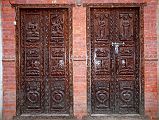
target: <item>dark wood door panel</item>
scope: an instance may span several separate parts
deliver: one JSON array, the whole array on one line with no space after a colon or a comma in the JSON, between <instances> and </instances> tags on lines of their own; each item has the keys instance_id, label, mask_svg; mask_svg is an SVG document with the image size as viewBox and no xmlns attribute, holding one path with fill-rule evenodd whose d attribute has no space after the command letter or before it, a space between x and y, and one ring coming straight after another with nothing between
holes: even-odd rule
<instances>
[{"instance_id":1,"label":"dark wood door panel","mask_svg":"<svg viewBox=\"0 0 159 120\"><path fill-rule=\"evenodd\" d=\"M49 14L50 22L49 20L50 28L48 29L49 33L48 48L49 63L48 67L49 71L48 76L49 88L50 104L49 102L50 111L48 112L52 113L56 112L57 113L68 113L69 109L69 66L69 61L68 57L69 55L68 36L68 13L67 9L61 9L63 10L54 9L56 10L51 10Z\"/></svg>"},{"instance_id":2,"label":"dark wood door panel","mask_svg":"<svg viewBox=\"0 0 159 120\"><path fill-rule=\"evenodd\" d=\"M114 94L111 90L114 88L110 88L113 86L113 83L109 81L101 80L96 80L95 82L94 80L91 89L92 87L92 97L93 99L91 100L92 104L92 113L95 114L99 114L112 113L114 110L114 101L113 103L114 99L115 99L113 94ZM94 104L95 102L95 106Z\"/></svg>"},{"instance_id":3,"label":"dark wood door panel","mask_svg":"<svg viewBox=\"0 0 159 120\"><path fill-rule=\"evenodd\" d=\"M139 113L139 69L140 57L139 49L140 51L139 40L139 14L137 8L123 8L105 9L103 8L99 9L91 8L90 11L90 22L91 30L90 28L91 38L91 105L92 113L94 114L121 113L125 114L126 113Z\"/></svg>"},{"instance_id":4,"label":"dark wood door panel","mask_svg":"<svg viewBox=\"0 0 159 120\"><path fill-rule=\"evenodd\" d=\"M44 59L43 54L44 56L43 50L43 46L44 42L43 42L41 34L39 34L43 31L40 29L42 26L41 22L42 20L41 13L43 12L33 9L32 11L28 10L24 11L21 11L21 36L20 47L21 45L20 51L21 49L20 54L21 59L20 62L21 70L20 81L20 85L22 93L21 94L21 112L24 113L29 113L33 110L34 110L33 113L42 113L44 110L44 76Z\"/></svg>"},{"instance_id":5,"label":"dark wood door panel","mask_svg":"<svg viewBox=\"0 0 159 120\"><path fill-rule=\"evenodd\" d=\"M20 92L21 90L20 99L20 108L21 114L70 114L70 91L69 60L69 28L68 9L22 9L20 13L20 52L19 50L20 56Z\"/></svg>"}]
</instances>

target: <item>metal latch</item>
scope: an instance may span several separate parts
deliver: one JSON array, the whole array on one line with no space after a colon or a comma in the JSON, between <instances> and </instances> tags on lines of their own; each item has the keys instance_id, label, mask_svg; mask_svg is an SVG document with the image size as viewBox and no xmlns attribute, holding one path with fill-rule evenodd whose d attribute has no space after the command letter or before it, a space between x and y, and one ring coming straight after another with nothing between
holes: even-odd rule
<instances>
[{"instance_id":1,"label":"metal latch","mask_svg":"<svg viewBox=\"0 0 159 120\"><path fill-rule=\"evenodd\" d=\"M122 43L112 42L112 46L115 46L115 52L117 55L119 50L118 49L120 45L125 45L125 43L123 41Z\"/></svg>"}]
</instances>

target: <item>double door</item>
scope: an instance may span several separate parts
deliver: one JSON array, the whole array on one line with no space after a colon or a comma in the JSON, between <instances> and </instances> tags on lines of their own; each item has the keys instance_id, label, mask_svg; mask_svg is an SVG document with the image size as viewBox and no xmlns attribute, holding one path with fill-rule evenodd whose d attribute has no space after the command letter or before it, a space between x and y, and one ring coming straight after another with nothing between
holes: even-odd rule
<instances>
[{"instance_id":1,"label":"double door","mask_svg":"<svg viewBox=\"0 0 159 120\"><path fill-rule=\"evenodd\" d=\"M99 8L101 9L95 8L90 8L90 24L91 56L91 80L90 84L91 104L91 108L92 114L132 114L139 113L140 90L139 83L139 77L140 55L139 30L139 13L137 8L113 8L107 9Z\"/></svg>"},{"instance_id":2,"label":"double door","mask_svg":"<svg viewBox=\"0 0 159 120\"><path fill-rule=\"evenodd\" d=\"M19 105L20 113L23 114L35 115L38 114L70 114L71 102L72 98L70 96L70 78L69 69L70 71L69 64L70 64L69 59L70 53L69 46L70 42L69 37L69 26L68 9L39 9L41 8L34 9L20 9L20 34L19 49L20 57L19 55L20 65L20 70L19 83L17 83L19 91L17 95L17 106Z\"/></svg>"}]
</instances>

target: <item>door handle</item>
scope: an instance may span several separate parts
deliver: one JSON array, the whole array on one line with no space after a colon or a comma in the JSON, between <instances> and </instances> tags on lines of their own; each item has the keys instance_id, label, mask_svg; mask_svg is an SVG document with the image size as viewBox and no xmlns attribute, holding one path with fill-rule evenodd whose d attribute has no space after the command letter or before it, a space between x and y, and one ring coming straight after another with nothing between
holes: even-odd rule
<instances>
[{"instance_id":1,"label":"door handle","mask_svg":"<svg viewBox=\"0 0 159 120\"><path fill-rule=\"evenodd\" d=\"M115 46L115 52L117 55L119 50L118 49L120 45L125 45L125 43L123 41L122 43L112 42L112 46Z\"/></svg>"}]
</instances>

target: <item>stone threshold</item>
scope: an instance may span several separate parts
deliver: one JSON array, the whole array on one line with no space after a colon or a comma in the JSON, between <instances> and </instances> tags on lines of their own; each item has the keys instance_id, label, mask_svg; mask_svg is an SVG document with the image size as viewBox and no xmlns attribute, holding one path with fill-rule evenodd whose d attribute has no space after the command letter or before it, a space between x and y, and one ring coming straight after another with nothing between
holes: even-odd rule
<instances>
[{"instance_id":1,"label":"stone threshold","mask_svg":"<svg viewBox=\"0 0 159 120\"><path fill-rule=\"evenodd\" d=\"M135 116L131 115L130 116L128 115L107 115L105 116L92 116L84 118L83 120L149 120L149 118L144 116L139 116L133 115Z\"/></svg>"},{"instance_id":2,"label":"stone threshold","mask_svg":"<svg viewBox=\"0 0 159 120\"><path fill-rule=\"evenodd\" d=\"M130 115L114 114L110 115L109 113L109 115L105 115L101 116L100 114L100 116L98 115L94 116L94 115L83 117L85 118L80 119L74 118L76 117L64 116L56 116L58 117L52 116L46 116L48 115L44 116L28 116L30 115L26 116L17 116L13 117L13 120L150 120L148 117L144 116L130 114Z\"/></svg>"},{"instance_id":3,"label":"stone threshold","mask_svg":"<svg viewBox=\"0 0 159 120\"><path fill-rule=\"evenodd\" d=\"M47 116L15 116L14 115L13 120L77 120L75 118L66 116L56 116L58 117L53 116L49 116L45 115Z\"/></svg>"}]
</instances>

